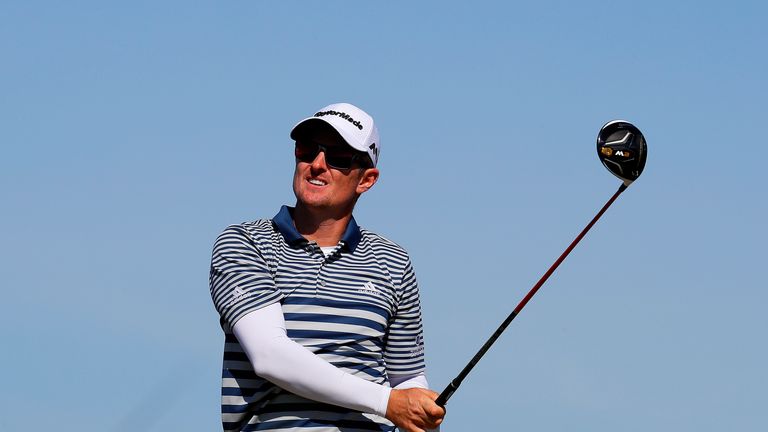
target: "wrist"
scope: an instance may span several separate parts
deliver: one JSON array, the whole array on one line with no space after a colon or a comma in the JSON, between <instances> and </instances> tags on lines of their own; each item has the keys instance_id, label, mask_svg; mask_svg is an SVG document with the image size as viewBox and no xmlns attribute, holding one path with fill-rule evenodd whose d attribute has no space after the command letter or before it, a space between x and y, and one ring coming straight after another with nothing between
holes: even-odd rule
<instances>
[{"instance_id":1,"label":"wrist","mask_svg":"<svg viewBox=\"0 0 768 432\"><path fill-rule=\"evenodd\" d=\"M385 385L381 385L381 392L378 407L375 413L377 415L386 418L389 402L393 389Z\"/></svg>"}]
</instances>

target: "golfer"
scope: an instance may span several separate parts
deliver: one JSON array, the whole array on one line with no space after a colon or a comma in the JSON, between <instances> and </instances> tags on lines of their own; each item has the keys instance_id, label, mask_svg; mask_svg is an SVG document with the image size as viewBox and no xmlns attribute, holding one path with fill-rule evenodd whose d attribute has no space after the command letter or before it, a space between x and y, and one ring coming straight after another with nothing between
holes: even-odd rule
<instances>
[{"instance_id":1,"label":"golfer","mask_svg":"<svg viewBox=\"0 0 768 432\"><path fill-rule=\"evenodd\" d=\"M224 431L297 431L330 432L393 431L419 432L439 426L446 411L434 403L438 394L427 389L419 293L408 253L392 241L358 226L352 214L359 197L373 187L379 177L378 162L381 145L372 117L351 104L341 103L322 108L315 115L298 123L289 134L295 142L295 168L292 185L296 198L295 207L283 206L274 217L228 226L214 244L210 274L210 291L225 334L222 385L222 418Z\"/></svg>"}]
</instances>

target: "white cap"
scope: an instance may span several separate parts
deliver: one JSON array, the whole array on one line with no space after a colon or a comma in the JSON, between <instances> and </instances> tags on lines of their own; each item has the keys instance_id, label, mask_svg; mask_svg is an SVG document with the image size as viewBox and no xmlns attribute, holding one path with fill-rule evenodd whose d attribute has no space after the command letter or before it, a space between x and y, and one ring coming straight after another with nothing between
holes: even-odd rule
<instances>
[{"instance_id":1,"label":"white cap","mask_svg":"<svg viewBox=\"0 0 768 432\"><path fill-rule=\"evenodd\" d=\"M367 152L374 166L376 167L380 153L380 143L378 131L371 116L356 106L346 103L338 103L329 105L321 109L311 117L305 119L295 125L290 134L291 139L295 139L299 129L317 121L321 121L329 125L354 149L363 152Z\"/></svg>"}]
</instances>

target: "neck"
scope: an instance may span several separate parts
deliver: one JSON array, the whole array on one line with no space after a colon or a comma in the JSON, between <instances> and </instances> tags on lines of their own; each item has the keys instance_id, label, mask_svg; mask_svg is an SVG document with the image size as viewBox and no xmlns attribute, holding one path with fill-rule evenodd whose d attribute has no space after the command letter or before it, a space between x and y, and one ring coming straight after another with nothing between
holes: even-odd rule
<instances>
[{"instance_id":1,"label":"neck","mask_svg":"<svg viewBox=\"0 0 768 432\"><path fill-rule=\"evenodd\" d=\"M343 235L352 216L351 211L335 213L308 208L297 202L293 215L294 224L298 232L307 239L315 242L320 246L336 246Z\"/></svg>"}]
</instances>

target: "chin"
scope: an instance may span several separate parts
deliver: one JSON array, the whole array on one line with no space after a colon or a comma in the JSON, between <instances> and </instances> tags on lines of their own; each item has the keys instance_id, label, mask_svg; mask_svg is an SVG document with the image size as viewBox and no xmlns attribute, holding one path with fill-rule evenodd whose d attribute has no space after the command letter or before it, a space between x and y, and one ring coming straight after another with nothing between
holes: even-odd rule
<instances>
[{"instance_id":1,"label":"chin","mask_svg":"<svg viewBox=\"0 0 768 432\"><path fill-rule=\"evenodd\" d=\"M328 197L318 196L309 196L300 194L296 194L297 202L303 206L307 208L318 209L324 209L333 208L334 206L333 202Z\"/></svg>"},{"instance_id":2,"label":"chin","mask_svg":"<svg viewBox=\"0 0 768 432\"><path fill-rule=\"evenodd\" d=\"M333 208L332 204L322 200L307 200L297 199L297 201L307 208L318 209L322 209Z\"/></svg>"}]
</instances>

